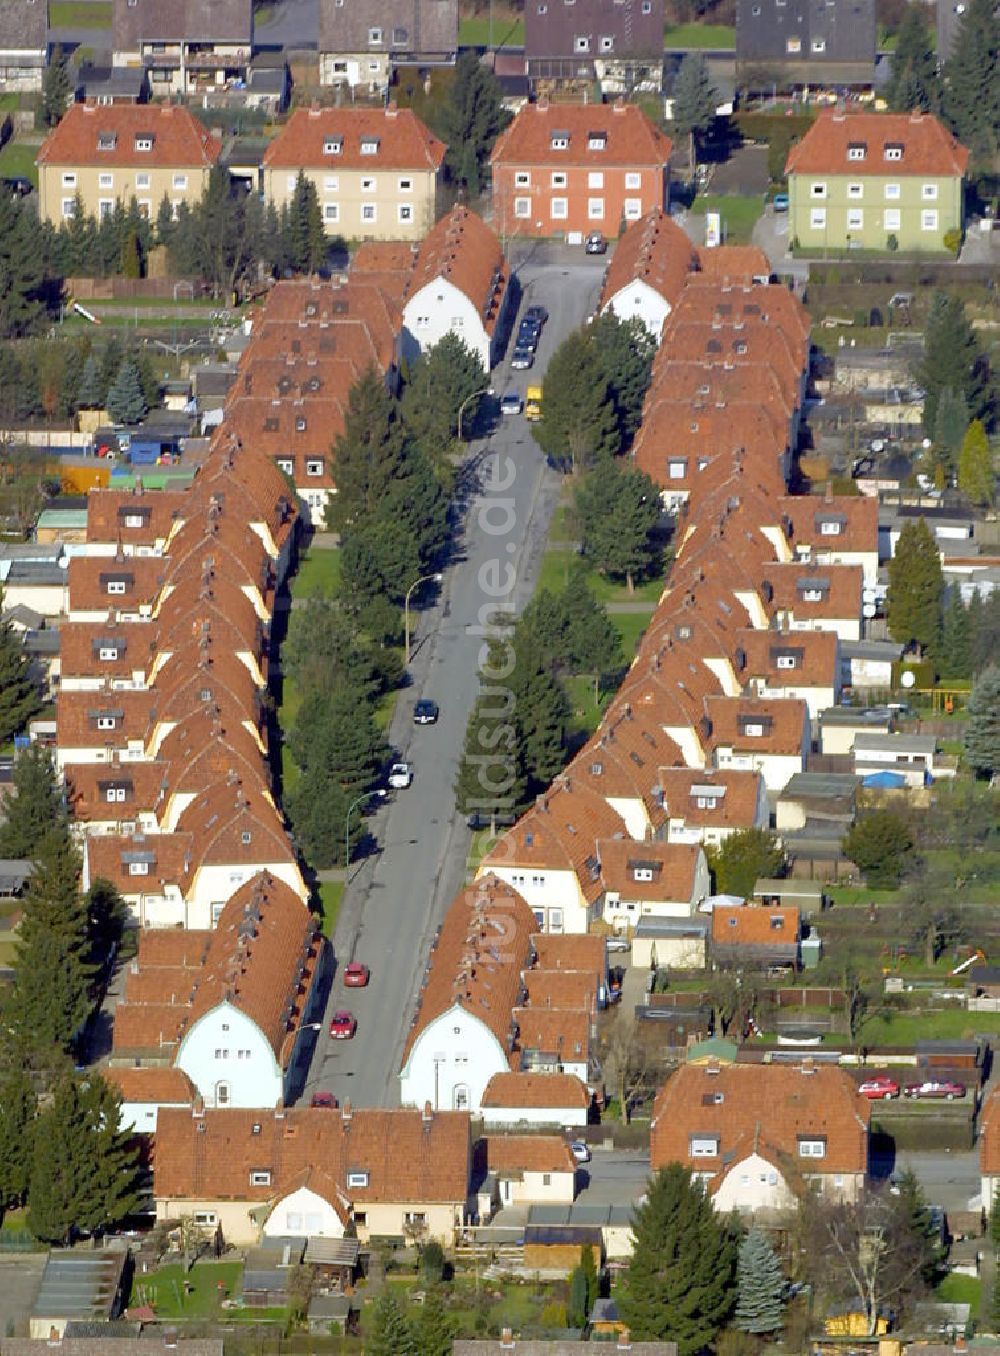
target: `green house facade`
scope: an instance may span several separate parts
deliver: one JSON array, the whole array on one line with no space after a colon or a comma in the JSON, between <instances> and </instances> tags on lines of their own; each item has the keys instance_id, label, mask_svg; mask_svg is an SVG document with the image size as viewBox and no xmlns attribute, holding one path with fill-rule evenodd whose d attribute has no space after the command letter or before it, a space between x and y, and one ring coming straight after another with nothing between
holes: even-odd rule
<instances>
[{"instance_id":1,"label":"green house facade","mask_svg":"<svg viewBox=\"0 0 1000 1356\"><path fill-rule=\"evenodd\" d=\"M794 246L805 250L838 252L856 248L872 251L945 252L945 237L963 227L963 181L969 154L932 115L846 114L831 111L821 115L788 156L789 234Z\"/></svg>"}]
</instances>

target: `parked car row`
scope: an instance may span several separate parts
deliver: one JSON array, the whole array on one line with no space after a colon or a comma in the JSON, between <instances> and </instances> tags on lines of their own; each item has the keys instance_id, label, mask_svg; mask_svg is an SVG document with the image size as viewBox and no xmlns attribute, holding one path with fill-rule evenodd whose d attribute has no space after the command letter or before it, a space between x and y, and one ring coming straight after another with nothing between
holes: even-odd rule
<instances>
[{"instance_id":1,"label":"parked car row","mask_svg":"<svg viewBox=\"0 0 1000 1356\"><path fill-rule=\"evenodd\" d=\"M902 1087L898 1081L887 1075L876 1075L862 1082L858 1089L859 1093L870 1100L887 1100L896 1098L901 1095L913 1099L927 1098L932 1099L954 1100L964 1098L967 1092L967 1086L954 1080L942 1079L943 1080L926 1079L921 1082L909 1084Z\"/></svg>"}]
</instances>

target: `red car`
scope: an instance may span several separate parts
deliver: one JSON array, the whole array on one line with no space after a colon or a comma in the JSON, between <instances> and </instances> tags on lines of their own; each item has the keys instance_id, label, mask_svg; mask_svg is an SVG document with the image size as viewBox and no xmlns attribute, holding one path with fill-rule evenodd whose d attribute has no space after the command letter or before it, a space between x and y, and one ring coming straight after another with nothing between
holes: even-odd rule
<instances>
[{"instance_id":1,"label":"red car","mask_svg":"<svg viewBox=\"0 0 1000 1356\"><path fill-rule=\"evenodd\" d=\"M343 978L344 986L349 987L366 987L369 981L370 973L368 966L356 961L352 961L345 967Z\"/></svg>"},{"instance_id":2,"label":"red car","mask_svg":"<svg viewBox=\"0 0 1000 1356\"><path fill-rule=\"evenodd\" d=\"M866 1080L860 1084L858 1090L860 1094L871 1100L880 1100L898 1097L900 1093L900 1086L897 1081L885 1075L879 1075Z\"/></svg>"},{"instance_id":3,"label":"red car","mask_svg":"<svg viewBox=\"0 0 1000 1356\"><path fill-rule=\"evenodd\" d=\"M908 1085L904 1089L906 1097L915 1098L929 1098L951 1100L964 1098L967 1091L966 1085L950 1080L926 1080L920 1083Z\"/></svg>"},{"instance_id":4,"label":"red car","mask_svg":"<svg viewBox=\"0 0 1000 1356\"><path fill-rule=\"evenodd\" d=\"M319 1091L313 1094L310 1104L312 1108L322 1108L337 1109L339 1105L337 1097L332 1093L325 1091Z\"/></svg>"},{"instance_id":5,"label":"red car","mask_svg":"<svg viewBox=\"0 0 1000 1356\"><path fill-rule=\"evenodd\" d=\"M333 1039L348 1040L354 1037L357 1027L357 1022L353 1014L345 1010L341 1010L334 1013L330 1026L330 1035Z\"/></svg>"}]
</instances>

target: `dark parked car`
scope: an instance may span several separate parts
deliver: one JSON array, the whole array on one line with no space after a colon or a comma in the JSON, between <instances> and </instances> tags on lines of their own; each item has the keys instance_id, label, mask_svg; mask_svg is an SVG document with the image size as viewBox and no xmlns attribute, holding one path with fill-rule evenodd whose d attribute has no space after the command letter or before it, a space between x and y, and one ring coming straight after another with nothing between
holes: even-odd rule
<instances>
[{"instance_id":1,"label":"dark parked car","mask_svg":"<svg viewBox=\"0 0 1000 1356\"><path fill-rule=\"evenodd\" d=\"M529 370L533 365L534 355L531 349L523 346L519 346L514 349L511 361L511 367L515 370Z\"/></svg>"},{"instance_id":2,"label":"dark parked car","mask_svg":"<svg viewBox=\"0 0 1000 1356\"><path fill-rule=\"evenodd\" d=\"M416 702L413 715L414 724L422 725L433 724L437 722L439 715L439 707L433 700L421 699Z\"/></svg>"},{"instance_id":3,"label":"dark parked car","mask_svg":"<svg viewBox=\"0 0 1000 1356\"><path fill-rule=\"evenodd\" d=\"M539 327L544 326L550 316L544 305L536 304L528 307L524 313L522 322L529 320L537 323Z\"/></svg>"},{"instance_id":4,"label":"dark parked car","mask_svg":"<svg viewBox=\"0 0 1000 1356\"><path fill-rule=\"evenodd\" d=\"M589 255L597 255L604 254L607 250L607 241L603 235L599 232L595 232L588 235L585 242L585 252Z\"/></svg>"},{"instance_id":5,"label":"dark parked car","mask_svg":"<svg viewBox=\"0 0 1000 1356\"><path fill-rule=\"evenodd\" d=\"M29 195L33 192L33 184L29 179L23 176L12 176L3 178L3 186L13 196L25 197Z\"/></svg>"}]
</instances>

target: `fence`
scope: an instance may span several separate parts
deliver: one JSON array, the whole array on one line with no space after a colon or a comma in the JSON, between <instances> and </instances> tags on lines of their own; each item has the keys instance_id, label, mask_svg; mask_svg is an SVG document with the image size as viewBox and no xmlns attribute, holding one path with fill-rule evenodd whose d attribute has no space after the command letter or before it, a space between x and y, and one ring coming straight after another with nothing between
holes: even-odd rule
<instances>
[{"instance_id":1,"label":"fence","mask_svg":"<svg viewBox=\"0 0 1000 1356\"><path fill-rule=\"evenodd\" d=\"M0 1231L0 1253L10 1252L17 1253L42 1252L46 1248L27 1230L5 1229Z\"/></svg>"},{"instance_id":2,"label":"fence","mask_svg":"<svg viewBox=\"0 0 1000 1356\"><path fill-rule=\"evenodd\" d=\"M128 278L115 276L103 278L74 277L65 279L67 293L80 302L97 301L133 300L143 298L158 299L166 301L189 300L208 293L201 285L190 280L167 277Z\"/></svg>"}]
</instances>

